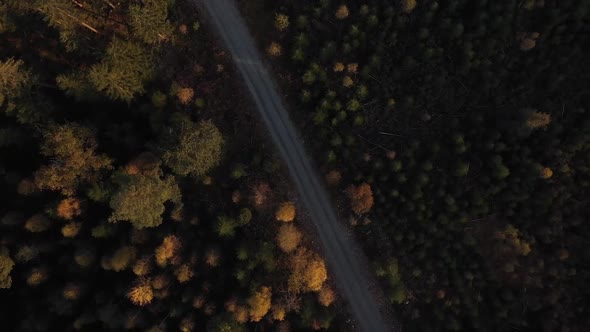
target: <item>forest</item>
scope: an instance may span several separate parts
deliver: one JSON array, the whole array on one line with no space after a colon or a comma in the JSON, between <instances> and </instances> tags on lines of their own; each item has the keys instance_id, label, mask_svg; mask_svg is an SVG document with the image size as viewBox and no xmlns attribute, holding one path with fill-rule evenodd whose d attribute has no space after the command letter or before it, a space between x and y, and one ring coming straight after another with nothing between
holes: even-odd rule
<instances>
[{"instance_id":1,"label":"forest","mask_svg":"<svg viewBox=\"0 0 590 332\"><path fill-rule=\"evenodd\" d=\"M469 0L331 1L323 0L308 2L278 1L243 2L243 11L252 18L250 24L289 98L292 112L342 209L342 220L347 220L362 242L389 301L406 331L587 331L590 326L587 285L590 275L589 225L590 139L589 89L590 75L590 2L580 1L509 0L505 1ZM276 14L254 16L263 11Z\"/></svg>"},{"instance_id":2,"label":"forest","mask_svg":"<svg viewBox=\"0 0 590 332\"><path fill-rule=\"evenodd\" d=\"M241 331L277 329L281 331L328 327L345 331L343 310L336 303L336 293L328 279L326 267L316 248L305 237L296 198L271 147L265 141L262 130L235 75L230 58L201 21L192 2L157 0L133 1L9 0L0 4L0 210L0 299L3 308L0 318L4 331L92 331L96 330L171 331Z\"/></svg>"},{"instance_id":3,"label":"forest","mask_svg":"<svg viewBox=\"0 0 590 332\"><path fill-rule=\"evenodd\" d=\"M1 0L0 7L0 294L2 330L9 331L305 331L354 331L348 307L340 295L298 197L228 53L195 3L189 0ZM590 281L590 161L590 2L575 0L313 0L242 0L237 2L286 100L290 112L333 198L340 218L361 243L384 295L384 303L407 331L588 331L590 325L589 291L585 287Z\"/></svg>"}]
</instances>

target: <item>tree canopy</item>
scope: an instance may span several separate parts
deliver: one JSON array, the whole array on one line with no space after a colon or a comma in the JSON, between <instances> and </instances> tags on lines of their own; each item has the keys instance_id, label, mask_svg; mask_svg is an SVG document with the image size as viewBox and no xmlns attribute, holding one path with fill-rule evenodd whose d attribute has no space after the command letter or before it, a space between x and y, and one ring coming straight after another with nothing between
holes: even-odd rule
<instances>
[{"instance_id":1,"label":"tree canopy","mask_svg":"<svg viewBox=\"0 0 590 332\"><path fill-rule=\"evenodd\" d=\"M123 184L113 196L110 202L113 213L109 219L111 222L122 221L130 221L136 229L140 229L148 227L155 227L161 224L163 220L162 215L165 210L165 203L169 201L180 204L181 195L180 190L174 178L169 176L164 178L157 176L133 175L128 178L127 183Z\"/></svg>"},{"instance_id":2,"label":"tree canopy","mask_svg":"<svg viewBox=\"0 0 590 332\"><path fill-rule=\"evenodd\" d=\"M201 121L197 123L193 122L186 117L176 117L172 123L170 131L162 139L162 148L164 152L162 157L165 164L169 167L177 174L185 176L187 175L202 176L220 163L224 140L220 132L212 121Z\"/></svg>"}]
</instances>

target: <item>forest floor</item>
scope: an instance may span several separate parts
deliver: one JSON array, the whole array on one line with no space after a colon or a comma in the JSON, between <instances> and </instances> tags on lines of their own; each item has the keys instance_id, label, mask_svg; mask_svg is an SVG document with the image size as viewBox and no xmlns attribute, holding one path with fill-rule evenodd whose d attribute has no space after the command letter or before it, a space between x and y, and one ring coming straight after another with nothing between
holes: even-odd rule
<instances>
[{"instance_id":1,"label":"forest floor","mask_svg":"<svg viewBox=\"0 0 590 332\"><path fill-rule=\"evenodd\" d=\"M363 256L361 250L354 250L359 246L338 220L328 194L321 184L296 130L290 119L275 85L264 66L254 41L233 2L226 0L204 0L203 4L209 15L209 21L216 28L232 55L235 62L282 157L288 168L297 188L302 202L315 226L332 275L335 279L343 297L347 300L359 328L364 331L388 331L392 326L381 313L379 302L370 289L369 274L364 268L366 260Z\"/></svg>"}]
</instances>

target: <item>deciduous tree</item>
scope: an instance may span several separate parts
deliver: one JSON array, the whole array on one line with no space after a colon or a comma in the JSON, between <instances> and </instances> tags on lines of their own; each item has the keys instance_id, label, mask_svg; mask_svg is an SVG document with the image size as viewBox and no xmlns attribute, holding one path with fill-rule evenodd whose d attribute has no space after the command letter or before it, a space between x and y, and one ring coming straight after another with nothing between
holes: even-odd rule
<instances>
[{"instance_id":1,"label":"deciduous tree","mask_svg":"<svg viewBox=\"0 0 590 332\"><path fill-rule=\"evenodd\" d=\"M291 252L296 249L300 242L302 237L302 233L297 229L297 227L291 224L284 224L280 226L276 239L279 247L283 251L287 253Z\"/></svg>"},{"instance_id":2,"label":"deciduous tree","mask_svg":"<svg viewBox=\"0 0 590 332\"><path fill-rule=\"evenodd\" d=\"M280 205L278 210L276 211L275 216L276 220L284 222L290 222L294 220L296 213L295 205L291 202L285 202Z\"/></svg>"},{"instance_id":3,"label":"deciduous tree","mask_svg":"<svg viewBox=\"0 0 590 332\"><path fill-rule=\"evenodd\" d=\"M1 246L0 251L0 289L10 288L12 284L12 279L10 274L14 265L14 261L10 258L9 253L7 249Z\"/></svg>"},{"instance_id":4,"label":"deciduous tree","mask_svg":"<svg viewBox=\"0 0 590 332\"><path fill-rule=\"evenodd\" d=\"M100 170L110 169L111 161L106 155L96 154L95 152L97 145L94 132L88 128L75 123L68 123L61 125L50 125L48 129L44 131L44 141L41 147L41 154L52 159L52 163L42 166L35 174L35 183L40 189L44 189L60 191L64 194L69 196L73 195L80 183L96 180Z\"/></svg>"},{"instance_id":5,"label":"deciduous tree","mask_svg":"<svg viewBox=\"0 0 590 332\"><path fill-rule=\"evenodd\" d=\"M136 285L128 292L127 296L134 305L140 306L144 306L152 302L154 297L153 287L151 286L149 280L143 280Z\"/></svg>"},{"instance_id":6,"label":"deciduous tree","mask_svg":"<svg viewBox=\"0 0 590 332\"><path fill-rule=\"evenodd\" d=\"M129 181L121 186L119 190L112 196L110 203L113 213L109 219L112 222L126 220L131 222L135 228L139 229L147 227L155 227L161 224L163 220L162 215L165 210L164 204L169 201L181 206L181 194L178 185L173 177L160 178L159 176L152 176L137 175L129 177Z\"/></svg>"},{"instance_id":7,"label":"deciduous tree","mask_svg":"<svg viewBox=\"0 0 590 332\"><path fill-rule=\"evenodd\" d=\"M349 198L351 202L352 209L355 213L359 215L364 214L370 211L373 206L374 202L373 194L370 185L366 183L360 184L362 185L356 186L352 185L347 188L346 193Z\"/></svg>"},{"instance_id":8,"label":"deciduous tree","mask_svg":"<svg viewBox=\"0 0 590 332\"><path fill-rule=\"evenodd\" d=\"M262 286L247 300L248 305L250 320L254 322L258 322L267 314L271 307L271 297L272 295L270 287L266 287Z\"/></svg>"}]
</instances>

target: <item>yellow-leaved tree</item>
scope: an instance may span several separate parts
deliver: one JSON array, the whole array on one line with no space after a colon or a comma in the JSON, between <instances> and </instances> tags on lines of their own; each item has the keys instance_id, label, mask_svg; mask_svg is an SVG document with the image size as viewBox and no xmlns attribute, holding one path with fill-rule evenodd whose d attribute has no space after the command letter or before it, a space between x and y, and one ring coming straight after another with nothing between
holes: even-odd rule
<instances>
[{"instance_id":1,"label":"yellow-leaved tree","mask_svg":"<svg viewBox=\"0 0 590 332\"><path fill-rule=\"evenodd\" d=\"M289 290L295 292L320 291L324 283L327 279L327 270L324 261L315 253L305 248L299 248L290 258L291 273L289 279Z\"/></svg>"},{"instance_id":2,"label":"yellow-leaved tree","mask_svg":"<svg viewBox=\"0 0 590 332\"><path fill-rule=\"evenodd\" d=\"M130 290L127 295L133 304L139 306L144 306L152 302L154 297L154 292L149 280L142 280Z\"/></svg>"},{"instance_id":3,"label":"yellow-leaved tree","mask_svg":"<svg viewBox=\"0 0 590 332\"><path fill-rule=\"evenodd\" d=\"M285 202L280 205L278 210L276 211L275 218L279 221L286 222L290 222L294 220L296 213L295 205L291 202Z\"/></svg>"},{"instance_id":4,"label":"yellow-leaved tree","mask_svg":"<svg viewBox=\"0 0 590 332\"><path fill-rule=\"evenodd\" d=\"M250 320L253 322L257 322L261 320L269 311L271 307L271 299L272 293L270 287L265 287L261 287L249 297L247 301Z\"/></svg>"},{"instance_id":5,"label":"yellow-leaved tree","mask_svg":"<svg viewBox=\"0 0 590 332\"><path fill-rule=\"evenodd\" d=\"M297 227L291 224L284 224L280 226L276 239L279 247L282 251L287 253L291 252L297 248L300 242L302 237L302 233L297 229Z\"/></svg>"}]
</instances>

